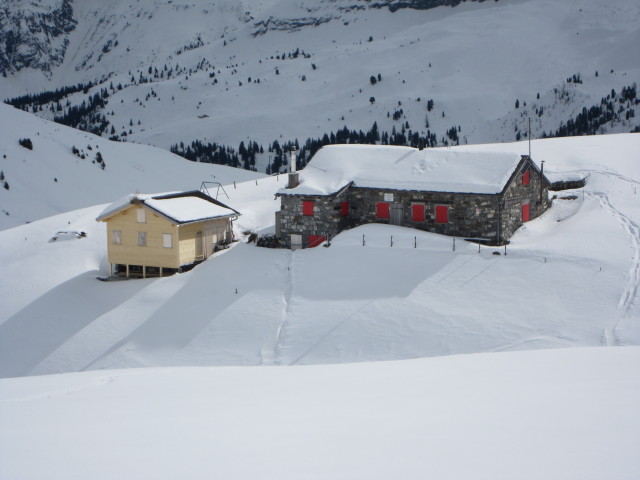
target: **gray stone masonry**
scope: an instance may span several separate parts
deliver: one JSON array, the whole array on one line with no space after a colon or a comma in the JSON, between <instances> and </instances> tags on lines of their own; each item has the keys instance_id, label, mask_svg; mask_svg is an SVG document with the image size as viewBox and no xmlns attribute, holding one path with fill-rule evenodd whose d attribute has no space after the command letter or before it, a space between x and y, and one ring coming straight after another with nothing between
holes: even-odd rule
<instances>
[{"instance_id":1,"label":"gray stone masonry","mask_svg":"<svg viewBox=\"0 0 640 480\"><path fill-rule=\"evenodd\" d=\"M522 222L522 204L530 204L530 219L536 218L548 208L548 183L528 157L524 157L504 189L500 194L480 194L445 192L411 191L385 189L350 187L334 194L316 196L281 194L281 210L278 215L281 246L291 247L291 234L301 234L303 247L308 246L308 235L319 235L331 238L343 230L370 223L395 224L420 230L452 236L480 239L494 245L505 244ZM436 223L436 206L448 206L448 223ZM376 205L380 202L389 203L390 218L377 218ZM424 205L425 218L414 222L412 208L416 204ZM303 214L303 201L314 201L313 216ZM530 181L528 185L522 185L523 174L528 168L530 172ZM348 202L348 215L342 216L342 202Z\"/></svg>"}]
</instances>

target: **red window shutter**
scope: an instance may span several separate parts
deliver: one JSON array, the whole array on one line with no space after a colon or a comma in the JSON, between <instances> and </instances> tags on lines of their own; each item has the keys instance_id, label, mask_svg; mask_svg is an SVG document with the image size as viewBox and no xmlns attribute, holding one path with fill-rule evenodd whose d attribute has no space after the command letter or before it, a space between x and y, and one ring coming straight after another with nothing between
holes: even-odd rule
<instances>
[{"instance_id":1,"label":"red window shutter","mask_svg":"<svg viewBox=\"0 0 640 480\"><path fill-rule=\"evenodd\" d=\"M529 185L530 183L530 169L527 169L522 175L522 185Z\"/></svg>"},{"instance_id":2,"label":"red window shutter","mask_svg":"<svg viewBox=\"0 0 640 480\"><path fill-rule=\"evenodd\" d=\"M343 201L342 203L341 201L341 216L348 216L349 210L349 206L347 201Z\"/></svg>"},{"instance_id":3,"label":"red window shutter","mask_svg":"<svg viewBox=\"0 0 640 480\"><path fill-rule=\"evenodd\" d=\"M313 216L314 214L314 201L303 201L302 209L303 215L308 216Z\"/></svg>"},{"instance_id":4,"label":"red window shutter","mask_svg":"<svg viewBox=\"0 0 640 480\"><path fill-rule=\"evenodd\" d=\"M524 222L528 222L530 219L530 204L528 203L526 203L522 205L522 221Z\"/></svg>"},{"instance_id":5,"label":"red window shutter","mask_svg":"<svg viewBox=\"0 0 640 480\"><path fill-rule=\"evenodd\" d=\"M440 205L435 207L435 222L438 223L448 223L448 206L444 206Z\"/></svg>"},{"instance_id":6,"label":"red window shutter","mask_svg":"<svg viewBox=\"0 0 640 480\"><path fill-rule=\"evenodd\" d=\"M389 203L383 202L378 202L376 206L376 214L377 218L389 218L390 216Z\"/></svg>"},{"instance_id":7,"label":"red window shutter","mask_svg":"<svg viewBox=\"0 0 640 480\"><path fill-rule=\"evenodd\" d=\"M313 248L321 244L325 241L326 241L326 237L325 236L317 235L308 235L308 248Z\"/></svg>"},{"instance_id":8,"label":"red window shutter","mask_svg":"<svg viewBox=\"0 0 640 480\"><path fill-rule=\"evenodd\" d=\"M412 205L412 220L415 222L423 222L425 219L425 206L422 204L416 204Z\"/></svg>"}]
</instances>

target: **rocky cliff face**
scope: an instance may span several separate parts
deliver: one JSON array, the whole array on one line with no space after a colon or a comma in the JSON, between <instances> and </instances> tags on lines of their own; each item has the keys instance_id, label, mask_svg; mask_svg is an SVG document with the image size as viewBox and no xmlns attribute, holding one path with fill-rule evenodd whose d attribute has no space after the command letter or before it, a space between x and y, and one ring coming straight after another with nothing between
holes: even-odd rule
<instances>
[{"instance_id":1,"label":"rocky cliff face","mask_svg":"<svg viewBox=\"0 0 640 480\"><path fill-rule=\"evenodd\" d=\"M397 10L407 8L421 10L425 10L442 6L449 6L453 7L467 1L472 2L482 2L486 0L380 0L369 5L372 7L388 7L392 12Z\"/></svg>"},{"instance_id":2,"label":"rocky cliff face","mask_svg":"<svg viewBox=\"0 0 640 480\"><path fill-rule=\"evenodd\" d=\"M28 67L48 72L63 61L66 49L69 42L68 35L74 29L76 25L70 0L60 0L55 2L39 0L28 1L18 0L5 0L0 8L0 71L4 76Z\"/></svg>"}]
</instances>

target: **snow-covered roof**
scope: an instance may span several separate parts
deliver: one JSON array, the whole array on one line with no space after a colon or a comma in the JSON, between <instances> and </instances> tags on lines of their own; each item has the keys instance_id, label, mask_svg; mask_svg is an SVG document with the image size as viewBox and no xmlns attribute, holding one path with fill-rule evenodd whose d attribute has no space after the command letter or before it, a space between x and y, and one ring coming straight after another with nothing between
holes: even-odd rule
<instances>
[{"instance_id":1,"label":"snow-covered roof","mask_svg":"<svg viewBox=\"0 0 640 480\"><path fill-rule=\"evenodd\" d=\"M110 205L97 217L98 222L104 220L136 203L143 204L178 224L189 223L216 218L228 217L238 215L237 211L210 197L198 191L174 192L160 194L131 194L123 197Z\"/></svg>"},{"instance_id":2,"label":"snow-covered roof","mask_svg":"<svg viewBox=\"0 0 640 480\"><path fill-rule=\"evenodd\" d=\"M521 155L514 153L475 151L463 151L456 149L419 149L408 147L369 145L329 145L319 150L309 163L300 173L300 184L294 189L280 189L279 194L308 195L327 195L335 192L352 182L356 187L426 191L495 194L502 191L521 159Z\"/></svg>"}]
</instances>

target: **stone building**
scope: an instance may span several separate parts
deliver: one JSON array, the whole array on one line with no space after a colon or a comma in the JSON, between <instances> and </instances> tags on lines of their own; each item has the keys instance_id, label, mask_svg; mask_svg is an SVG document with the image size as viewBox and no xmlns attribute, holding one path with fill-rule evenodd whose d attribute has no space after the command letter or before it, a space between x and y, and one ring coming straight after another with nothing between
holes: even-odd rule
<instances>
[{"instance_id":1,"label":"stone building","mask_svg":"<svg viewBox=\"0 0 640 480\"><path fill-rule=\"evenodd\" d=\"M387 223L447 235L468 238L494 245L505 244L520 225L542 214L549 206L548 193L549 181L530 157L512 153L467 151L460 149L418 149L407 147L368 145L333 145L322 147L302 172L290 174L289 186L277 193L281 200L281 210L276 213L276 234L282 246L293 248L315 247L343 230L370 223Z\"/></svg>"}]
</instances>

